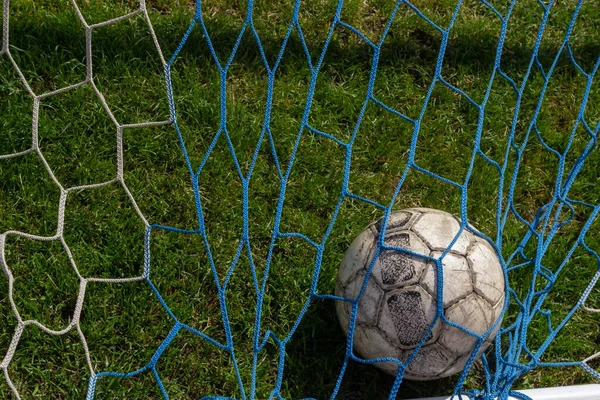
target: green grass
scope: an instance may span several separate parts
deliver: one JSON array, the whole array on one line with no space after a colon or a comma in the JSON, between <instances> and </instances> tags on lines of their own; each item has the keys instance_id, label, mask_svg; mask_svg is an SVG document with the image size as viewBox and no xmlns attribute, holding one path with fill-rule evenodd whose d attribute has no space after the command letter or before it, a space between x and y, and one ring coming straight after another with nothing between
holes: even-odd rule
<instances>
[{"instance_id":1,"label":"green grass","mask_svg":"<svg viewBox=\"0 0 600 400\"><path fill-rule=\"evenodd\" d=\"M130 372L146 364L173 324L145 283L108 284L89 282L80 323L96 371ZM121 278L142 274L144 226L119 183L101 188L70 192L66 200L64 236L80 273L86 277ZM57 178L66 187L104 182L116 176L116 129L89 85L41 100L39 123L40 148ZM169 119L169 113L161 66L145 21L139 16L93 31L94 81L121 124ZM85 77L85 32L67 0L11 1L10 53L37 95L82 81ZM172 125L123 129L124 180L148 222L186 229L196 229L193 187ZM223 342L224 332L205 245L199 236L153 231L151 279L180 320ZM56 330L68 326L74 311L79 281L60 242L40 242L9 235L5 255L15 278L14 299L22 318L33 318ZM407 7L401 6L383 47L373 95L410 117L417 118L433 74L442 36ZM318 242L327 229L343 180L344 150L332 141L304 132L288 186L280 231L301 233ZM350 139L369 79L373 50L350 31L336 28L317 83L309 124L342 140ZM84 398L89 375L81 341L75 330L64 336L50 336L32 325L26 327L8 372L23 398ZM338 326L333 301L312 302L303 322L287 346L282 396L329 398L344 358L345 337ZM219 74L200 29L196 27L171 70L179 124L193 167L197 168L219 125ZM413 125L370 104L356 138L349 185L353 193L387 205L407 161ZM462 180L468 167L478 115L472 104L438 84L424 117L415 158L417 164L451 180ZM12 229L49 237L56 233L60 192L35 152L21 157L0 160L0 233ZM219 140L199 179L208 239L221 282L238 245L242 228L242 187L225 141ZM442 76L481 102L493 67L500 22L482 3L465 0L450 37ZM158 371L172 399L198 398L206 394L236 396L239 392L230 357L189 333L180 332L157 364ZM267 83L266 71L251 35L245 36L227 77L227 127L242 170L247 171L263 121ZM263 324L282 338L290 331L307 295L316 251L298 238L278 239L265 295ZM275 79L271 129L280 162L285 169L301 122L310 76L300 39L293 33ZM563 151L587 82L565 56L559 60L542 106L538 127L549 146ZM249 185L249 227L257 273L262 277L279 191L279 178L267 142L262 147ZM6 56L0 56L0 155L25 150L30 146L33 102ZM249 390L255 299L249 260L244 252L229 283L226 300L243 383ZM514 206L528 220L552 197L558 162L537 140L530 140L520 167ZM350 241L382 211L362 202L345 199L327 245L317 291L332 294L339 262ZM542 12L536 2L518 3L512 15L501 66L519 85L523 78ZM516 97L506 81L496 77L486 110L481 147L487 156L502 163ZM600 348L600 317L579 310L546 352L542 361L582 360ZM500 179L497 171L478 156L469 186L469 222L494 238L496 233L494 208ZM582 249L577 250L546 301L555 325L570 311L598 267ZM393 208L427 206L459 214L461 197L458 189L412 170ZM226 61L247 11L244 1L212 0L203 3L206 24L220 59ZM192 2L150 0L151 19L167 60L175 50L194 12ZM270 63L277 57L294 2L255 1L255 24ZM370 366L350 362L339 399L385 399L394 379ZM384 28L394 2L346 0L341 17L376 41ZM591 2L583 7L571 40L572 51L584 70L590 71L600 51L597 35L600 21ZM321 0L303 2L300 20L313 61L317 59L337 2ZM96 399L162 399L151 373L129 379L103 378L98 381ZM540 63L548 70L563 36L575 2L557 2L540 50ZM555 386L588 382L592 379L579 368L535 369L517 382L517 387ZM596 204L600 203L600 153L595 149L572 189L570 197ZM573 222L563 228L544 259L546 267L556 269L589 216L589 210L577 206ZM267 398L275 383L278 359L277 347L270 342L259 355L256 398ZM100 22L134 10L133 1L77 1L89 23ZM0 355L5 353L17 325L9 304L7 279L0 275ZM517 141L521 143L544 79L534 71L525 90L517 130ZM400 398L448 394L457 377L430 383L403 382ZM455 1L413 1L438 25L448 24ZM600 84L593 83L584 117L592 128L600 121ZM502 234L506 257L526 230L512 216ZM549 334L544 320L535 318L529 331L528 345L535 350ZM519 269L508 276L519 296L527 293L532 271ZM565 164L571 166L589 138L579 129ZM600 251L597 221L586 238L588 246ZM481 366L476 365L466 387L481 385ZM600 292L594 288L588 305L600 308ZM0 379L0 398L10 397L8 386ZM517 162L514 151L508 155L510 167ZM516 310L510 309L505 321L512 320ZM506 12L504 3L496 1L499 11Z\"/></svg>"}]
</instances>

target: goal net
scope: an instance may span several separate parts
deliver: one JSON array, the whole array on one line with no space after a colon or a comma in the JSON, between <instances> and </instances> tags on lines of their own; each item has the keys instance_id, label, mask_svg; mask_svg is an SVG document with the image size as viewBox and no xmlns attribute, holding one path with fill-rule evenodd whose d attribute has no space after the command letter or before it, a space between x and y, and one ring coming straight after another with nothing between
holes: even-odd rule
<instances>
[{"instance_id":1,"label":"goal net","mask_svg":"<svg viewBox=\"0 0 600 400\"><path fill-rule=\"evenodd\" d=\"M1 55L0 166L0 260L5 276L1 282L0 366L4 377L0 390L17 398L121 398L395 398L400 394L418 396L451 392L477 398L526 398L513 390L521 386L581 383L599 379L600 258L598 254L600 89L596 76L600 63L598 4L582 1L363 1L217 2L175 5L172 14L162 1L117 2L106 6L94 1L31 2L4 0ZM353 350L353 336L344 337L335 317L335 302L352 304L352 327L360 300L334 296L336 270L349 243L370 222L395 210L417 206L442 209L459 217L463 229L475 230L493 245L502 262L507 288L500 328L490 348L480 356L473 351L462 373L435 385L419 385L402 379L412 363L422 362L419 345L407 359L389 358L364 359ZM397 363L398 375L389 378L368 364ZM488 336L466 330L481 346ZM407 252L380 242L377 250ZM45 382L61 376L56 386Z\"/></svg>"}]
</instances>

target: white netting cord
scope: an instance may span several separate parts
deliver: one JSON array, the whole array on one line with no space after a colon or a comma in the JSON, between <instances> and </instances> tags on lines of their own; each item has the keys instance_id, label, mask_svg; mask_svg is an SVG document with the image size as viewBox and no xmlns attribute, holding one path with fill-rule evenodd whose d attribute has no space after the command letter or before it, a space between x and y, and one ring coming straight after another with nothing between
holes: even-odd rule
<instances>
[{"instance_id":1,"label":"white netting cord","mask_svg":"<svg viewBox=\"0 0 600 400\"><path fill-rule=\"evenodd\" d=\"M2 46L0 49L0 54L4 54L4 53L8 52L9 32L9 4L10 4L8 0L3 2L3 23L2 42Z\"/></svg>"},{"instance_id":2,"label":"white netting cord","mask_svg":"<svg viewBox=\"0 0 600 400\"><path fill-rule=\"evenodd\" d=\"M122 137L124 129L157 126L170 124L171 120L146 122L131 124L119 124L103 95L93 80L92 38L94 29L116 23L142 14L156 48L163 70L166 63L143 0L137 10L114 19L91 25L87 23L75 0L70 0L85 30L85 44L86 78L81 82L38 95L33 91L23 73L12 56L9 45L10 0L3 0L3 19L2 46L0 56L8 58L24 87L33 100L32 121L32 144L30 148L23 151L7 154L0 154L0 159L20 157L33 152L37 154L53 182L60 190L57 227L56 234L48 237L29 234L25 232L9 231L0 234L0 263L8 281L8 300L17 322L10 344L0 364L5 380L17 399L22 399L16 386L10 377L9 366L16 351L23 332L26 326L34 325L49 335L63 335L75 328L79 336L85 355L87 366L92 377L96 375L87 342L80 325L80 319L86 290L87 282L112 283L127 283L143 280L147 277L145 271L139 276L124 278L101 278L81 276L71 251L63 236L65 211L67 198L70 192L98 188L116 183L122 186L144 226L148 228L149 224L136 202L124 179L123 168L124 167ZM74 90L85 85L91 85L96 95L107 114L114 124L116 132L117 170L115 178L102 183L70 187L65 189L54 173L39 147L38 126L40 101L49 97ZM5 257L6 238L10 235L18 236L37 241L59 241L67 256L69 261L79 280L78 294L72 319L66 327L60 330L53 330L36 320L23 320L13 297L14 285L14 278Z\"/></svg>"}]
</instances>

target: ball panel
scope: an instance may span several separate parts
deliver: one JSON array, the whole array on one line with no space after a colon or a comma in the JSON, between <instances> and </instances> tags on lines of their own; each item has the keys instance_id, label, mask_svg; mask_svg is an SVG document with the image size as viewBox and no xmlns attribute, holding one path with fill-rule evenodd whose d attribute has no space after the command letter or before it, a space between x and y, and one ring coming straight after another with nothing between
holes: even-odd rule
<instances>
[{"instance_id":1,"label":"ball panel","mask_svg":"<svg viewBox=\"0 0 600 400\"><path fill-rule=\"evenodd\" d=\"M443 279L443 307L446 308L466 297L473 292L473 286L470 269L466 259L460 255L448 252L442 261L444 274ZM429 262L426 268L420 284L435 298L437 293L437 268L435 263ZM431 253L431 257L438 258L442 255L442 252L435 251Z\"/></svg>"},{"instance_id":2,"label":"ball panel","mask_svg":"<svg viewBox=\"0 0 600 400\"><path fill-rule=\"evenodd\" d=\"M363 292L360 299L357 312L356 321L358 324L369 325L376 325L379 313L381 303L384 293L382 289L377 284L372 277L367 281L367 286ZM349 282L345 289L345 298L352 300L356 299L360 292L366 273L364 270L358 273L355 278ZM345 303L349 305L351 303Z\"/></svg>"},{"instance_id":3,"label":"ball panel","mask_svg":"<svg viewBox=\"0 0 600 400\"><path fill-rule=\"evenodd\" d=\"M427 333L435 318L436 312L435 300L420 286L410 286L408 287L394 290L386 293L383 299L381 309L381 313L378 323L378 327L397 345L401 348L414 348L423 338ZM425 342L428 343L436 339L439 328L439 324L436 325Z\"/></svg>"},{"instance_id":4,"label":"ball panel","mask_svg":"<svg viewBox=\"0 0 600 400\"><path fill-rule=\"evenodd\" d=\"M368 360L378 358L388 358L390 357L400 359L401 353L399 349L392 345L389 339L377 328L357 325L355 330L354 347L362 358ZM391 362L380 362L373 364L390 374L395 375L398 369L398 364Z\"/></svg>"},{"instance_id":5,"label":"ball panel","mask_svg":"<svg viewBox=\"0 0 600 400\"><path fill-rule=\"evenodd\" d=\"M455 361L444 371L440 374L439 378L447 377L461 372L464 368L469 358L471 353L469 353L459 358ZM476 357L483 353L484 349L482 349Z\"/></svg>"},{"instance_id":6,"label":"ball panel","mask_svg":"<svg viewBox=\"0 0 600 400\"><path fill-rule=\"evenodd\" d=\"M355 238L344 255L338 274L338 278L345 286L349 280L357 274L359 270L364 269L368 262L371 250L376 243L375 235L368 229L366 229Z\"/></svg>"},{"instance_id":7,"label":"ball panel","mask_svg":"<svg viewBox=\"0 0 600 400\"><path fill-rule=\"evenodd\" d=\"M503 296L502 299L493 307L493 311L492 324L496 322L499 318L501 318L505 300ZM490 334L486 340L491 344L496 336L502 325L502 322L499 323Z\"/></svg>"},{"instance_id":8,"label":"ball panel","mask_svg":"<svg viewBox=\"0 0 600 400\"><path fill-rule=\"evenodd\" d=\"M408 210L403 210L401 211L397 211L390 213L387 224L386 229L386 235L394 231L399 230L408 230L412 225L420 213L416 211ZM377 233L381 232L381 226L383 221L383 217L373 224L374 227Z\"/></svg>"},{"instance_id":9,"label":"ball panel","mask_svg":"<svg viewBox=\"0 0 600 400\"><path fill-rule=\"evenodd\" d=\"M412 231L416 232L423 241L428 245L431 250L445 251L453 240L460 230L460 225L458 220L452 215L448 213L439 211L435 212L427 212L421 214L412 227ZM472 234L465 228L451 249L461 254L466 254L466 253L474 239Z\"/></svg>"},{"instance_id":10,"label":"ball panel","mask_svg":"<svg viewBox=\"0 0 600 400\"><path fill-rule=\"evenodd\" d=\"M492 246L484 239L478 239L467 255L467 259L473 272L474 290L493 305L497 304L504 296L505 290L503 269Z\"/></svg>"},{"instance_id":11,"label":"ball panel","mask_svg":"<svg viewBox=\"0 0 600 400\"><path fill-rule=\"evenodd\" d=\"M452 364L447 367L447 369L440 374L440 378L447 377L458 373L462 371L463 370L466 363L468 361L469 355L466 355L461 357L453 362Z\"/></svg>"},{"instance_id":12,"label":"ball panel","mask_svg":"<svg viewBox=\"0 0 600 400\"><path fill-rule=\"evenodd\" d=\"M426 266L425 260L421 258L394 250L385 250L379 256L373 268L373 275L383 289L392 289L410 285L419 281ZM408 231L399 231L390 234L386 234L385 245L389 246L407 249L419 254L428 255L429 251L428 247L412 232Z\"/></svg>"},{"instance_id":13,"label":"ball panel","mask_svg":"<svg viewBox=\"0 0 600 400\"><path fill-rule=\"evenodd\" d=\"M443 214L448 214L447 212L440 210L432 208L422 207L411 207L411 208L403 210L403 211L407 211L420 213L424 213Z\"/></svg>"},{"instance_id":14,"label":"ball panel","mask_svg":"<svg viewBox=\"0 0 600 400\"><path fill-rule=\"evenodd\" d=\"M466 298L451 306L445 313L446 318L450 321L459 325L479 335L484 334L492 325L494 321L494 311L489 303L478 295L473 293ZM461 355L468 354L475 345L477 341L477 337L471 335L457 328L444 323L438 341L445 347L457 355Z\"/></svg>"},{"instance_id":15,"label":"ball panel","mask_svg":"<svg viewBox=\"0 0 600 400\"><path fill-rule=\"evenodd\" d=\"M431 380L439 377L442 372L448 368L454 362L456 357L450 352L442 346L437 343L423 346L415 356L415 357L407 367L405 378L413 380Z\"/></svg>"},{"instance_id":16,"label":"ball panel","mask_svg":"<svg viewBox=\"0 0 600 400\"><path fill-rule=\"evenodd\" d=\"M349 325L350 313L351 310L349 302L341 301L335 301L336 311L340 325L345 333L347 333ZM335 290L335 294L336 296L345 298L345 292L344 288L339 280L337 280Z\"/></svg>"},{"instance_id":17,"label":"ball panel","mask_svg":"<svg viewBox=\"0 0 600 400\"><path fill-rule=\"evenodd\" d=\"M493 308L494 312L493 321L494 323L499 317L500 319L503 310L504 304L504 300L505 302L504 295Z\"/></svg>"}]
</instances>

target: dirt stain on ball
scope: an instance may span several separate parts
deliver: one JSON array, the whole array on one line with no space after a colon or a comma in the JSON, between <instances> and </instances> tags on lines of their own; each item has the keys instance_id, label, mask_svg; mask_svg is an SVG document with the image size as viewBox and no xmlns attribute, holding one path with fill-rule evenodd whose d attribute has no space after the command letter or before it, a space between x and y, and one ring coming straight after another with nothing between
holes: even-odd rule
<instances>
[{"instance_id":1,"label":"dirt stain on ball","mask_svg":"<svg viewBox=\"0 0 600 400\"><path fill-rule=\"evenodd\" d=\"M429 328L425 313L422 307L423 304L420 293L416 291L405 291L390 296L387 300L387 305L393 322L396 329L397 336L400 343L405 346L416 346L426 334Z\"/></svg>"},{"instance_id":2,"label":"dirt stain on ball","mask_svg":"<svg viewBox=\"0 0 600 400\"><path fill-rule=\"evenodd\" d=\"M400 251L390 250L386 250L380 257L381 270L383 283L387 285L393 285L402 283L412 279L415 275L415 271L413 263L410 257ZM410 235L403 233L395 236L392 246L402 248L410 248Z\"/></svg>"}]
</instances>

